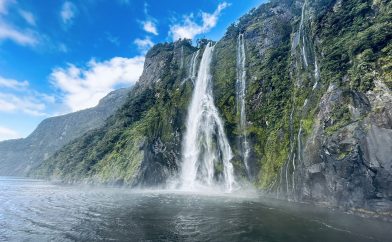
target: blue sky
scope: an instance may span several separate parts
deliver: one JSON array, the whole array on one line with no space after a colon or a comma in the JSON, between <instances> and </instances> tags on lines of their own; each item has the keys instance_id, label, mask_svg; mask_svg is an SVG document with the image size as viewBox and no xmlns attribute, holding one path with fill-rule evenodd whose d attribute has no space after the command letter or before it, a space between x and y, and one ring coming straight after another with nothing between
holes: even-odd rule
<instances>
[{"instance_id":1,"label":"blue sky","mask_svg":"<svg viewBox=\"0 0 392 242\"><path fill-rule=\"evenodd\" d=\"M227 27L252 8L260 5L265 0L92 0L0 0L0 140L25 137L33 131L40 121L46 118L95 106L102 97L112 90L120 87L129 86L137 81L141 73L146 51L155 43L172 41L182 37L195 39L205 37L216 41L223 35Z\"/></svg>"}]
</instances>

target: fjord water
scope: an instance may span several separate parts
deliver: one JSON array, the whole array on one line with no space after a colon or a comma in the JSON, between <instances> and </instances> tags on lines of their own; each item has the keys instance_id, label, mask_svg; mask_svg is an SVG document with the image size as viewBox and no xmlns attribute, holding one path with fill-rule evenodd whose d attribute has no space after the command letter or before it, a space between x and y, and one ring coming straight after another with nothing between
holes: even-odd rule
<instances>
[{"instance_id":1,"label":"fjord water","mask_svg":"<svg viewBox=\"0 0 392 242\"><path fill-rule=\"evenodd\" d=\"M97 188L56 185L41 181L4 177L0 177L0 241L132 241L263 241L267 242L292 241L322 241L344 242L351 241L361 242L368 241L389 241L392 235L391 224L323 210L317 210L310 207L264 199L254 194L203 194L162 191L135 191L117 188Z\"/></svg>"},{"instance_id":2,"label":"fjord water","mask_svg":"<svg viewBox=\"0 0 392 242\"><path fill-rule=\"evenodd\" d=\"M233 156L232 151L225 133L223 122L215 105L213 96L210 69L211 62L214 46L210 42L205 48L201 61L197 75L190 105L188 109L188 115L186 123L186 130L183 141L182 164L182 170L180 184L185 190L194 190L201 186L223 185L226 191L231 191L235 183L233 167L230 160ZM216 175L216 167L223 167L223 176L218 185Z\"/></svg>"}]
</instances>

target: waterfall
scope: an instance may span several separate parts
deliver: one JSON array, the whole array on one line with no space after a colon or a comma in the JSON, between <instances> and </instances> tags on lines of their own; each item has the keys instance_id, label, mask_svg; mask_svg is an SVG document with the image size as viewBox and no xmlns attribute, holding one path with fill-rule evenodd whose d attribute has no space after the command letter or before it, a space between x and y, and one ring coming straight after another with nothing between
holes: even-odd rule
<instances>
[{"instance_id":1,"label":"waterfall","mask_svg":"<svg viewBox=\"0 0 392 242\"><path fill-rule=\"evenodd\" d=\"M191 62L189 70L189 78L193 83L194 85L195 81L195 80L197 76L197 61L199 54L200 50L196 50L198 51L192 54Z\"/></svg>"},{"instance_id":2,"label":"waterfall","mask_svg":"<svg viewBox=\"0 0 392 242\"><path fill-rule=\"evenodd\" d=\"M245 47L243 34L239 34L237 42L237 76L236 91L237 113L239 114L240 120L239 125L239 129L241 133L240 142L240 150L243 157L243 161L247 172L248 178L251 178L251 173L248 161L250 150L246 132L246 111L245 107L246 85L246 71L245 66L246 60L245 51Z\"/></svg>"},{"instance_id":3,"label":"waterfall","mask_svg":"<svg viewBox=\"0 0 392 242\"><path fill-rule=\"evenodd\" d=\"M298 161L301 161L301 152L302 146L301 142L302 128L302 124L301 122L297 137L298 147ZM295 164L293 161L293 165L295 171Z\"/></svg>"},{"instance_id":4,"label":"waterfall","mask_svg":"<svg viewBox=\"0 0 392 242\"><path fill-rule=\"evenodd\" d=\"M315 52L314 68L314 74L315 82L312 88L313 91L316 87L317 88L318 83L320 76L320 70L318 66L317 57Z\"/></svg>"},{"instance_id":5,"label":"waterfall","mask_svg":"<svg viewBox=\"0 0 392 242\"><path fill-rule=\"evenodd\" d=\"M305 67L308 67L308 63L306 51L305 45L306 47L305 37L304 20L305 14L306 0L305 0L303 6L302 5L302 10L300 24L299 28L300 38L301 40L301 33L302 35L302 56L304 61Z\"/></svg>"},{"instance_id":6,"label":"waterfall","mask_svg":"<svg viewBox=\"0 0 392 242\"><path fill-rule=\"evenodd\" d=\"M301 121L297 137L297 141L298 145L297 150L298 156L297 160L298 159L299 164L301 164L302 158L301 154L302 144L301 138L302 132L302 123ZM295 172L296 168L295 161L295 153L292 162L293 169L292 176L292 182L293 196L295 193ZM305 103L304 107L306 105Z\"/></svg>"},{"instance_id":7,"label":"waterfall","mask_svg":"<svg viewBox=\"0 0 392 242\"><path fill-rule=\"evenodd\" d=\"M183 141L181 181L182 188L192 190L199 187L216 185L218 179L225 187L226 191L231 191L235 183L233 167L230 161L233 157L231 148L227 139L224 129L223 123L215 106L212 91L212 87L210 69L210 65L214 48L210 42L206 47L203 54L195 84L190 105L188 109L188 115L186 123L186 130ZM223 175L220 179L216 177L222 170Z\"/></svg>"}]
</instances>

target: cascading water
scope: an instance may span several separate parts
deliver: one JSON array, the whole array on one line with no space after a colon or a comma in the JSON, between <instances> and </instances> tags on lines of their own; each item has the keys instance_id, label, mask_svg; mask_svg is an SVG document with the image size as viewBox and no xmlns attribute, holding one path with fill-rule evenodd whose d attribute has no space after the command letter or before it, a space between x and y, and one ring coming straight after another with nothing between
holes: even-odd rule
<instances>
[{"instance_id":1,"label":"cascading water","mask_svg":"<svg viewBox=\"0 0 392 242\"><path fill-rule=\"evenodd\" d=\"M280 173L281 184L280 185L282 188L284 185L283 183L285 179L285 183L286 194L290 200L290 195L293 199L295 196L295 182L296 158L297 160L295 149L294 119L294 115L296 108L294 104L291 109L290 120L290 151L288 155L287 159L285 163L282 167ZM295 51L295 49L298 45L300 48L300 58L296 58L297 60L297 66L300 66L299 63L307 69L308 67L308 59L306 51L306 34L304 25L305 19L307 0L305 0L302 6L301 11L301 17L299 25L298 30L293 40L292 45L292 51ZM297 72L298 77L297 75L296 79L295 86L299 88L301 87L301 79ZM301 143L301 138L302 126L301 126L298 133L297 138L297 142ZM296 103L296 99L295 94L292 99L292 104ZM290 189L290 184L289 175L291 175L291 192ZM283 171L286 174L283 181ZM303 109L307 102L306 100L302 108ZM279 191L276 196L279 197ZM299 144L297 148L301 148ZM300 59L303 59L301 64ZM301 115L300 117L300 123L301 121ZM290 168L292 171L290 174Z\"/></svg>"},{"instance_id":2,"label":"cascading water","mask_svg":"<svg viewBox=\"0 0 392 242\"><path fill-rule=\"evenodd\" d=\"M239 129L241 133L240 142L240 150L243 157L243 161L245 166L248 177L251 178L251 173L248 161L250 150L249 144L247 139L246 128L246 111L245 107L246 85L246 71L245 66L246 60L244 38L243 33L238 36L237 45L237 93L236 91L237 113L239 114L240 120L239 125Z\"/></svg>"},{"instance_id":3,"label":"cascading water","mask_svg":"<svg viewBox=\"0 0 392 242\"><path fill-rule=\"evenodd\" d=\"M189 77L194 84L197 76L197 61L200 51L201 50L196 50L198 51L192 54L192 55L190 67L189 72Z\"/></svg>"},{"instance_id":4,"label":"cascading water","mask_svg":"<svg viewBox=\"0 0 392 242\"><path fill-rule=\"evenodd\" d=\"M185 133L183 143L181 183L182 188L186 190L193 190L205 186L212 186L216 184L219 179L224 186L226 191L231 191L236 182L235 181L233 167L230 161L233 157L231 148L227 139L224 129L223 123L215 106L212 91L210 67L214 46L210 43L206 47L200 64L190 105L188 110L188 114ZM223 170L223 178L217 179L216 174Z\"/></svg>"},{"instance_id":5,"label":"cascading water","mask_svg":"<svg viewBox=\"0 0 392 242\"><path fill-rule=\"evenodd\" d=\"M318 65L317 56L316 58L316 54L315 52L314 68L314 74L315 82L312 88L313 91L316 87L317 89L318 82L320 78L320 70Z\"/></svg>"},{"instance_id":6,"label":"cascading water","mask_svg":"<svg viewBox=\"0 0 392 242\"><path fill-rule=\"evenodd\" d=\"M305 9L307 1L305 0L303 5L302 8L300 24L299 28L300 40L302 36L302 56L304 61L305 67L308 67L308 62L307 58L306 49L305 32L304 25Z\"/></svg>"}]
</instances>

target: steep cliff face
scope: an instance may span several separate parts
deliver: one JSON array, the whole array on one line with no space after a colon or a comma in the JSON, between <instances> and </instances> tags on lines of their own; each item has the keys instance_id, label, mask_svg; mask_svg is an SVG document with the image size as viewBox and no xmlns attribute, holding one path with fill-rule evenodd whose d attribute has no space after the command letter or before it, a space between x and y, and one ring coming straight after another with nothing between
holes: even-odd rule
<instances>
[{"instance_id":1,"label":"steep cliff face","mask_svg":"<svg viewBox=\"0 0 392 242\"><path fill-rule=\"evenodd\" d=\"M392 195L392 115L391 87L392 83L392 2L385 0L376 1L364 0L318 0L292 1L286 0L267 3L252 11L230 27L224 37L215 44L211 66L215 103L224 121L225 129L234 154L232 162L238 180L249 180L259 188L278 198L319 203L348 209L365 211L390 216ZM121 183L144 186L163 185L178 174L181 163L181 148L187 111L193 87L194 71L197 67L206 43L205 39L199 43L199 48L192 47L188 41L157 45L147 53L144 73L124 106L102 128L90 132L58 152L33 172L35 176L56 178L71 182L79 182L84 179L88 182ZM238 124L242 121L238 103L238 72L245 68L245 99L246 121L245 128ZM238 54L242 42L245 56L244 67L239 69ZM249 143L249 154L244 155L241 144L245 135ZM245 157L249 168L245 167Z\"/></svg>"},{"instance_id":2,"label":"steep cliff face","mask_svg":"<svg viewBox=\"0 0 392 242\"><path fill-rule=\"evenodd\" d=\"M181 154L181 134L184 129L184 121L192 87L188 65L196 48L192 47L188 41L181 41L174 43L159 44L152 48L147 54L143 73L138 83L134 88L124 106L100 129L89 132L81 138L67 146L45 162L31 174L42 177L50 177L71 182L79 181L84 179L88 182L115 183L147 186L152 185L164 184L167 178L173 176L177 170Z\"/></svg>"},{"instance_id":3,"label":"steep cliff face","mask_svg":"<svg viewBox=\"0 0 392 242\"><path fill-rule=\"evenodd\" d=\"M103 125L106 119L114 113L125 101L130 89L120 89L110 93L104 98L100 102L96 107L81 111L61 116L46 119L42 121L33 133L24 139L12 140L0 142L0 175L13 175L22 176L27 174L29 170L39 165L44 160L48 158L65 145L71 141L81 136L88 131L94 129Z\"/></svg>"},{"instance_id":4,"label":"steep cliff face","mask_svg":"<svg viewBox=\"0 0 392 242\"><path fill-rule=\"evenodd\" d=\"M235 108L236 49L238 34L244 35L247 60L247 102L248 134L252 143L250 161L255 183L273 196L291 200L316 202L364 212L368 210L390 216L391 206L391 176L392 154L390 117L391 77L391 3L387 1L334 1L272 2L252 11L240 19L239 23L230 27L225 37L216 46L215 79L217 102L224 115L233 145L238 137L238 112ZM237 149L236 169L244 177L241 154Z\"/></svg>"}]
</instances>

